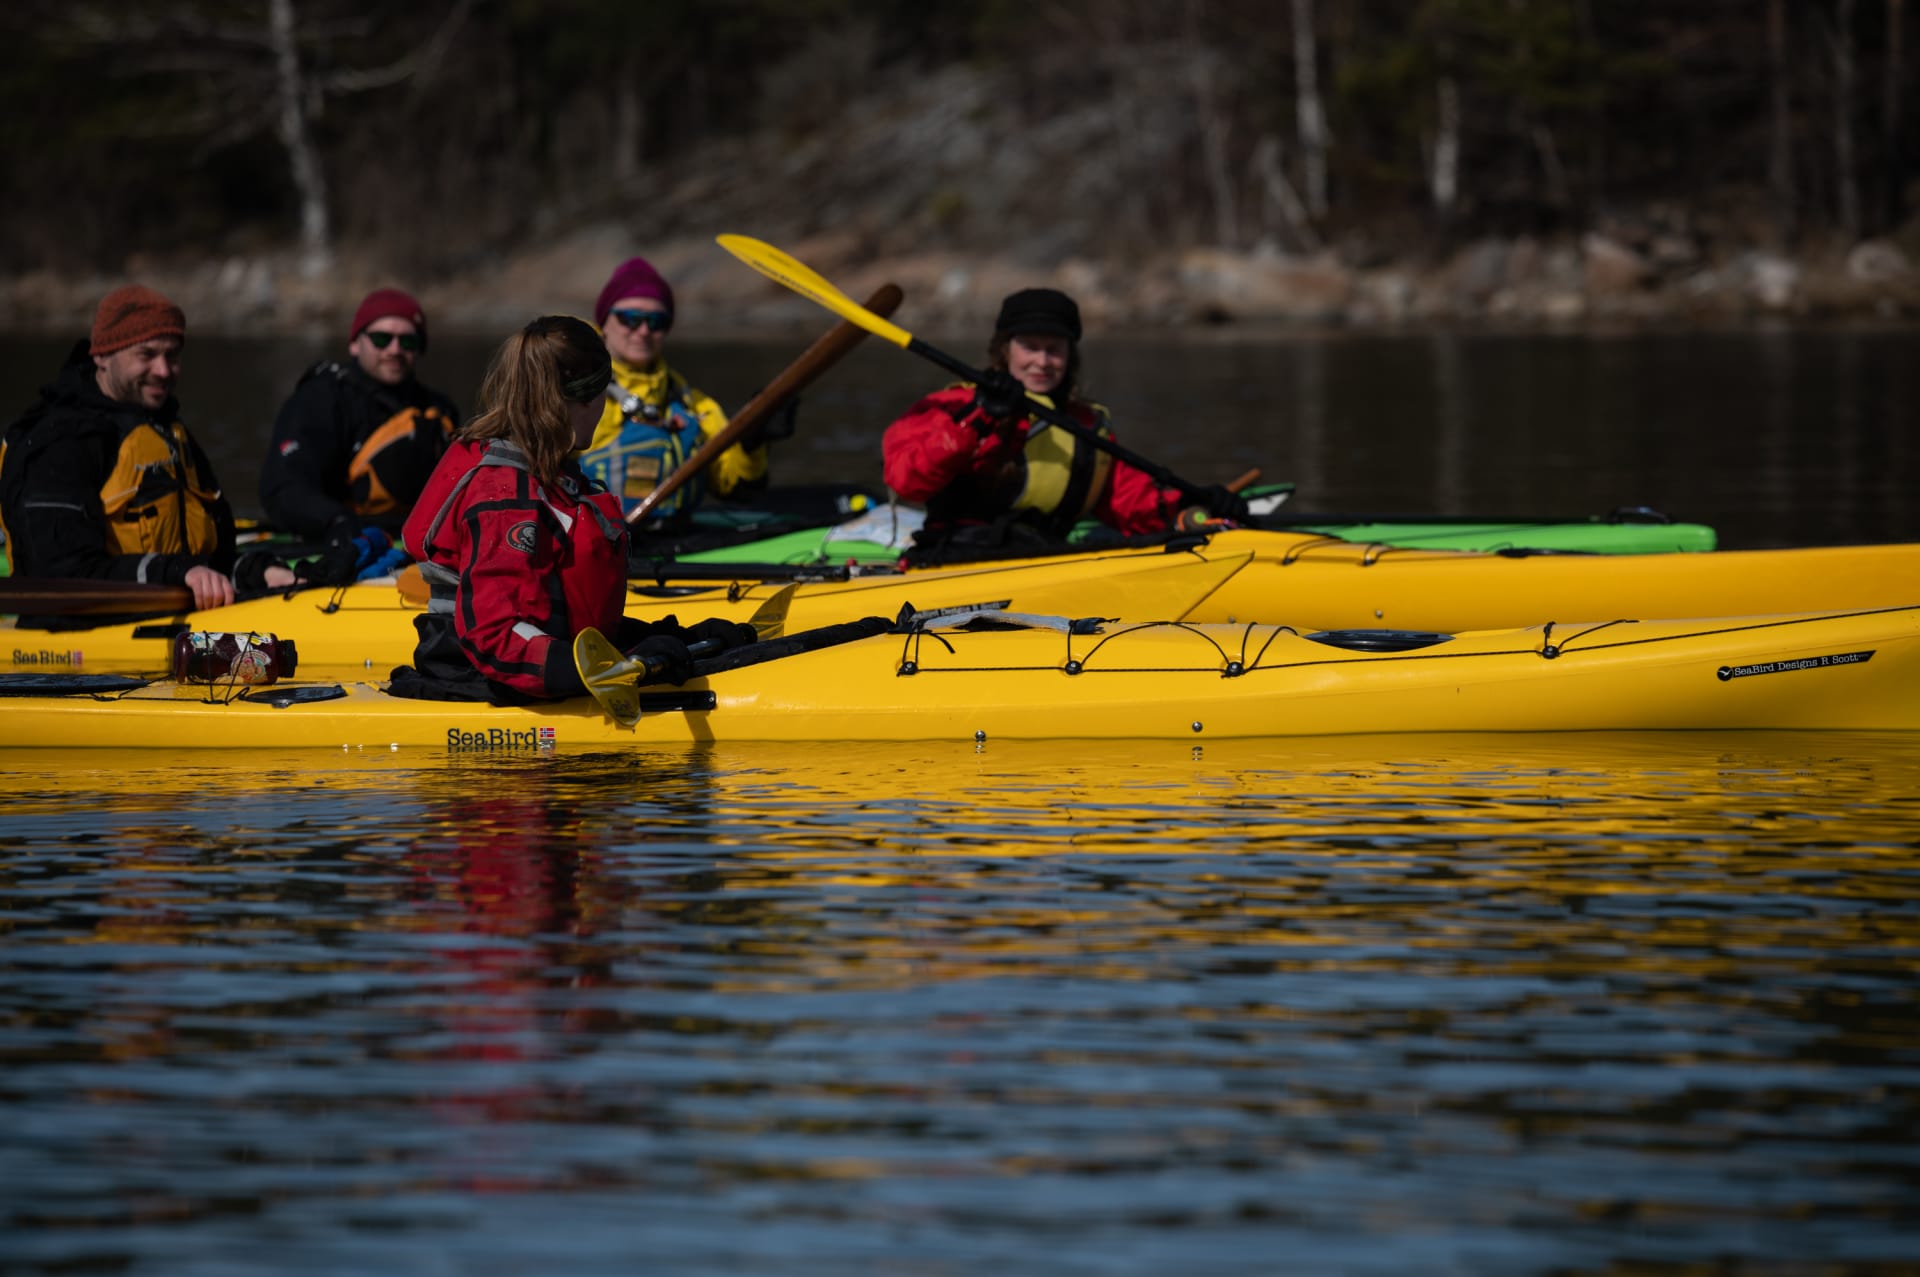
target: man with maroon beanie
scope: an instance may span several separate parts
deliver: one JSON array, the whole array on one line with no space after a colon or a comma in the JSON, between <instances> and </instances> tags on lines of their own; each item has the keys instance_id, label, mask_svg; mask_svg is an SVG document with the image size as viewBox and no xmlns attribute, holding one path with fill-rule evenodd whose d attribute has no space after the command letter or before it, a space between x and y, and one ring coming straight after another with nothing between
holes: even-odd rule
<instances>
[{"instance_id":1,"label":"man with maroon beanie","mask_svg":"<svg viewBox=\"0 0 1920 1277\"><path fill-rule=\"evenodd\" d=\"M401 526L445 450L459 417L452 401L415 379L415 365L427 346L427 318L418 300L397 288L381 288L363 298L350 323L347 361L323 360L308 369L278 413L262 473L260 495L269 522L284 530L327 544L320 575L343 584L371 565Z\"/></svg>"},{"instance_id":2,"label":"man with maroon beanie","mask_svg":"<svg viewBox=\"0 0 1920 1277\"><path fill-rule=\"evenodd\" d=\"M181 308L149 287L130 285L112 291L99 303L88 339L77 342L53 384L42 389L40 402L9 427L0 448L0 516L16 575L186 585L201 609L233 602L238 575L243 592L292 585L295 575L264 553L252 553L236 565L233 516L206 455L181 421L174 394L186 326ZM61 618L22 618L21 624L57 628Z\"/></svg>"}]
</instances>

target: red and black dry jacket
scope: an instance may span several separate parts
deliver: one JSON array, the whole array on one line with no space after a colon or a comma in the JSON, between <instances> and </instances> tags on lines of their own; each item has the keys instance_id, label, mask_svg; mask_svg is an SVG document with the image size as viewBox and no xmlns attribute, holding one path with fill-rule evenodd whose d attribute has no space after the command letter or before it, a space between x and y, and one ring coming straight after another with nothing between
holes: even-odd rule
<instances>
[{"instance_id":1,"label":"red and black dry jacket","mask_svg":"<svg viewBox=\"0 0 1920 1277\"><path fill-rule=\"evenodd\" d=\"M930 522L990 521L1004 511L1008 473L1023 465L1027 439L1046 425L1033 416L1006 423L992 423L977 410L971 384L956 384L924 396L888 427L883 437L884 481L902 500L927 506ZM1177 512L1178 492L1160 488L1149 475L1124 462L1114 461L1090 495L1086 515L1127 535L1165 532ZM1104 408L1075 399L1065 409L1087 428L1109 430Z\"/></svg>"},{"instance_id":2,"label":"red and black dry jacket","mask_svg":"<svg viewBox=\"0 0 1920 1277\"><path fill-rule=\"evenodd\" d=\"M619 501L569 463L553 485L542 484L527 467L525 455L509 442L498 440L454 442L433 475L402 532L407 550L419 561L432 591L428 612L451 618L461 652L484 677L526 696L551 699L581 690L572 655L573 638L589 625L612 635L621 623L625 598L628 536Z\"/></svg>"}]
</instances>

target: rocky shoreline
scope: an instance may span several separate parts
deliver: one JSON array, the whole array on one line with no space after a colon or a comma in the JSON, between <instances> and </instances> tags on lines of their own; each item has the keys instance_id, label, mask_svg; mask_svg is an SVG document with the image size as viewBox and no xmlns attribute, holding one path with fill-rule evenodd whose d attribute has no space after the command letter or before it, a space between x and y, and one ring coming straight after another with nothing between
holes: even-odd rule
<instances>
[{"instance_id":1,"label":"rocky shoreline","mask_svg":"<svg viewBox=\"0 0 1920 1277\"><path fill-rule=\"evenodd\" d=\"M1091 330L1313 326L1364 330L1482 324L1524 328L1903 321L1920 318L1920 221L1882 238L1850 245L1810 236L1778 251L1762 192L1716 186L1683 200L1614 201L1566 234L1477 234L1496 214L1463 208L1450 232L1407 207L1348 211L1308 236L1276 216L1258 173L1236 175L1232 200L1166 176L1190 171L1197 110L1179 49L1169 46L1130 71L1124 98L1076 93L1053 104L1037 127L1014 68L959 63L928 72L849 75L845 83L771 96L757 127L690 139L633 174L595 176L547 192L546 203L491 221L474 209L435 209L411 237L341 243L327 270L305 271L292 250L262 247L263 227L234 226L187 257L135 250L111 273L62 273L44 268L0 279L0 329L65 333L85 324L99 296L132 278L175 296L199 332L301 334L333 331L365 291L392 282L420 294L440 328L494 334L540 312L586 310L615 264L634 253L650 257L676 287L682 330L708 336L819 327L819 308L758 276L714 245L715 233L736 230L773 241L859 299L887 280L905 290L902 319L931 331L979 331L1010 290L1051 284L1075 295Z\"/></svg>"},{"instance_id":2,"label":"rocky shoreline","mask_svg":"<svg viewBox=\"0 0 1920 1277\"><path fill-rule=\"evenodd\" d=\"M1576 240L1480 239L1437 261L1352 264L1333 251L1306 258L1274 251L1197 248L1122 262L1075 256L1040 271L1010 258L956 251L869 257L859 235L814 235L780 244L858 299L889 279L907 293L901 316L928 328L969 331L988 323L1000 298L1017 287L1041 284L1063 288L1079 299L1089 328L1304 325L1361 330L1482 323L1525 328L1628 324L1735 325L1757 322L1897 321L1920 318L1920 273L1893 241L1867 241L1843 253L1787 255L1752 248L1712 258L1684 238L1654 235L1639 241L1591 232ZM420 293L439 327L452 331L496 332L535 313L586 309L613 264L637 252L648 256L675 282L684 331L710 336L736 331L763 333L818 326L817 306L764 280L705 239L682 237L644 244L616 225L583 227L543 248L507 255L485 267L422 283L370 268L349 254L324 274L305 275L289 254L178 262L131 258L122 274L73 277L40 271L0 280L0 326L15 332L68 332L84 327L99 296L127 278L151 284L178 300L203 332L292 334L331 329L370 288L395 281Z\"/></svg>"}]
</instances>

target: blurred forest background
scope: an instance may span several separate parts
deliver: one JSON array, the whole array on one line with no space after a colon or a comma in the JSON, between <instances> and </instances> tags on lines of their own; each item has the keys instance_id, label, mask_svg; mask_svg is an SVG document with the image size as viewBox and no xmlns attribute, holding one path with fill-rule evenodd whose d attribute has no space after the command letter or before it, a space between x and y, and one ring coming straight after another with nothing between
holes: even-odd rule
<instances>
[{"instance_id":1,"label":"blurred forest background","mask_svg":"<svg viewBox=\"0 0 1920 1277\"><path fill-rule=\"evenodd\" d=\"M818 318L711 246L722 230L772 239L858 295L883 277L902 283L914 313L974 321L1011 287L1049 281L1080 295L1092 322L1311 321L1364 324L1459 318L1545 321L1914 315L1916 101L1906 0L776 0L171 0L168 4L11 0L0 17L5 236L0 236L0 322L16 328L70 324L110 285L130 276L176 291L197 323L239 328L331 321L367 286L393 280L419 290L453 323L486 324L550 306L582 309L620 257L642 251L669 272L692 322L815 322Z\"/></svg>"}]
</instances>

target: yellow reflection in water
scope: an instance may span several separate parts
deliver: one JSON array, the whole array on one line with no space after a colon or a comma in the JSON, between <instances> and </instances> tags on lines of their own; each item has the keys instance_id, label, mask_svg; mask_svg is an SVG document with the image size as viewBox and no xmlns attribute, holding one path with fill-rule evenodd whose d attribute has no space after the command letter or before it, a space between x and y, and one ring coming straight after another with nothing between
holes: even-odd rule
<instances>
[{"instance_id":1,"label":"yellow reflection in water","mask_svg":"<svg viewBox=\"0 0 1920 1277\"><path fill-rule=\"evenodd\" d=\"M721 987L776 988L832 982L867 988L1073 970L1078 978L1149 981L1166 975L1155 954L1239 954L1263 969L1404 966L1424 954L1460 973L1582 975L1655 970L1689 982L1756 968L1755 953L1814 955L1777 964L1804 971L1838 948L1920 953L1920 916L1895 906L1916 894L1920 760L1905 737L1845 733L1363 737L1206 745L742 746L619 754L480 757L365 753L110 755L71 751L7 758L21 819L64 817L71 839L99 838L113 885L89 941L185 942L201 931L234 927L229 909L197 910L187 875L219 875L316 848L381 869L343 887L365 910L348 926L474 936L470 956L497 959L508 982L545 958L483 937L595 936L624 928L643 955L648 936L675 926L721 937L705 971ZM638 889L626 871L664 846L689 880L673 893ZM262 804L254 826L203 832L189 815L232 808L240 797ZM278 913L249 926L302 926Z\"/></svg>"},{"instance_id":2,"label":"yellow reflection in water","mask_svg":"<svg viewBox=\"0 0 1920 1277\"><path fill-rule=\"evenodd\" d=\"M1055 975L1069 962L1077 979L1152 980L1166 975L1155 953L1255 951L1262 969L1403 968L1427 952L1457 974L1579 976L1653 972L1687 983L1766 968L1801 972L1838 950L1920 953L1920 916L1899 907L1916 889L1920 761L1898 736L1690 735L1679 736L1356 738L1281 749L1261 745L1153 755L1126 749L987 748L972 754L899 755L886 751L765 751L710 759L713 812L743 820L726 889L759 899L796 886L815 893L802 904L765 906L754 957L738 974L766 990L769 954L787 955L786 980L878 988L966 979ZM884 891L899 925L870 927L855 946L807 946L798 918L856 908ZM1369 952L1390 935L1391 953Z\"/></svg>"}]
</instances>

